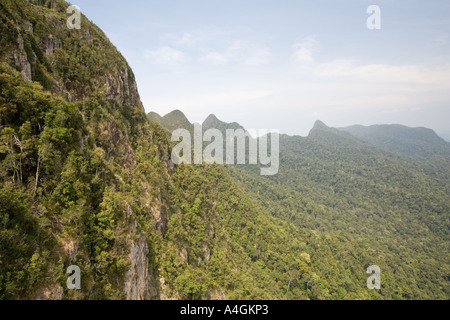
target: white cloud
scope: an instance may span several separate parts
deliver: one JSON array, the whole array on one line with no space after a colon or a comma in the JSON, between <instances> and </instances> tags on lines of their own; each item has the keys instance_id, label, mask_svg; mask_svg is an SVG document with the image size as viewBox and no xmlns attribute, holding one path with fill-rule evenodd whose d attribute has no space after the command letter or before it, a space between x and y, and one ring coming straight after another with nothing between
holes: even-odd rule
<instances>
[{"instance_id":1,"label":"white cloud","mask_svg":"<svg viewBox=\"0 0 450 320\"><path fill-rule=\"evenodd\" d=\"M172 44L177 45L185 46L187 45L191 45L195 44L199 40L197 36L195 36L191 33L184 33L180 35L178 34L169 34L164 36L163 39L166 40L170 41Z\"/></svg>"},{"instance_id":2,"label":"white cloud","mask_svg":"<svg viewBox=\"0 0 450 320\"><path fill-rule=\"evenodd\" d=\"M245 41L235 41L225 50L221 52L213 51L208 52L200 58L200 61L215 65L221 65L230 62L242 64L249 66L259 66L264 65L268 63L270 58L270 49L265 46L260 45Z\"/></svg>"},{"instance_id":3,"label":"white cloud","mask_svg":"<svg viewBox=\"0 0 450 320\"><path fill-rule=\"evenodd\" d=\"M167 46L164 46L152 51L146 51L144 55L146 59L151 59L154 63L164 65L176 65L182 62L186 59L186 55L181 51L172 48Z\"/></svg>"},{"instance_id":4,"label":"white cloud","mask_svg":"<svg viewBox=\"0 0 450 320\"><path fill-rule=\"evenodd\" d=\"M243 63L249 66L256 66L268 64L270 57L270 51L269 49L264 47L259 49L254 49L248 57Z\"/></svg>"},{"instance_id":5,"label":"white cloud","mask_svg":"<svg viewBox=\"0 0 450 320\"><path fill-rule=\"evenodd\" d=\"M221 65L228 62L229 61L231 57L227 53L211 52L207 53L207 54L200 58L200 61L208 63L214 65Z\"/></svg>"},{"instance_id":6,"label":"white cloud","mask_svg":"<svg viewBox=\"0 0 450 320\"><path fill-rule=\"evenodd\" d=\"M174 46L190 46L195 44L199 42L200 41L199 36L200 35L195 35L189 32L187 32L180 34L181 33L176 34L172 33L167 33L160 36L161 41L166 42L164 43L169 43Z\"/></svg>"},{"instance_id":7,"label":"white cloud","mask_svg":"<svg viewBox=\"0 0 450 320\"><path fill-rule=\"evenodd\" d=\"M195 39L193 35L189 33L185 33L178 39L178 43L182 45L189 45L195 43Z\"/></svg>"},{"instance_id":8,"label":"white cloud","mask_svg":"<svg viewBox=\"0 0 450 320\"><path fill-rule=\"evenodd\" d=\"M296 63L302 63L300 64L309 63L313 63L315 59L313 55L316 50L317 46L317 41L315 36L309 36L296 43L291 46L294 51L292 55L292 61Z\"/></svg>"},{"instance_id":9,"label":"white cloud","mask_svg":"<svg viewBox=\"0 0 450 320\"><path fill-rule=\"evenodd\" d=\"M359 65L351 60L335 60L330 62L320 64L313 70L313 75L320 78L353 78L356 80L363 80L371 82L388 83L401 83L408 84L431 85L433 88L450 87L450 66L444 67L437 69L423 66L409 65L402 66L383 64L367 64ZM428 89L425 85L422 89Z\"/></svg>"}]
</instances>

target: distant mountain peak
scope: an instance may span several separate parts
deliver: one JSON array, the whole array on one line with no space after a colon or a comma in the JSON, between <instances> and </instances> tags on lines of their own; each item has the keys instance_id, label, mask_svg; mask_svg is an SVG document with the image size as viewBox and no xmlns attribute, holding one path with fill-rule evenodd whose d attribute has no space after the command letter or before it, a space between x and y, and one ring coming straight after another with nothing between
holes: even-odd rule
<instances>
[{"instance_id":1,"label":"distant mountain peak","mask_svg":"<svg viewBox=\"0 0 450 320\"><path fill-rule=\"evenodd\" d=\"M242 126L238 123L237 122L229 123L222 121L215 116L214 114L210 114L205 120L202 125L204 130L213 129L217 129L223 132L224 132L229 129L237 130L238 129L243 129L245 130L243 126Z\"/></svg>"},{"instance_id":2,"label":"distant mountain peak","mask_svg":"<svg viewBox=\"0 0 450 320\"><path fill-rule=\"evenodd\" d=\"M217 125L221 125L225 124L225 123L217 118L214 114L210 114L205 120L202 125L206 128L213 128L217 126Z\"/></svg>"},{"instance_id":3,"label":"distant mountain peak","mask_svg":"<svg viewBox=\"0 0 450 320\"><path fill-rule=\"evenodd\" d=\"M188 120L184 113L178 109L175 109L164 116L162 117L167 119L170 118L180 118Z\"/></svg>"},{"instance_id":4,"label":"distant mountain peak","mask_svg":"<svg viewBox=\"0 0 450 320\"><path fill-rule=\"evenodd\" d=\"M149 112L147 115L147 116L150 120L158 123L161 124L162 118L158 113L154 112Z\"/></svg>"},{"instance_id":5,"label":"distant mountain peak","mask_svg":"<svg viewBox=\"0 0 450 320\"><path fill-rule=\"evenodd\" d=\"M326 143L330 143L336 147L341 147L360 148L365 144L363 142L350 134L346 132L343 132L337 129L332 127L328 127L326 124L319 120L317 120L312 128L309 133L308 138L318 141Z\"/></svg>"},{"instance_id":6,"label":"distant mountain peak","mask_svg":"<svg viewBox=\"0 0 450 320\"><path fill-rule=\"evenodd\" d=\"M159 124L163 127L170 131L173 131L179 129L183 129L192 130L193 126L183 112L177 109L167 114L162 117L156 112L151 112L146 115L150 120Z\"/></svg>"},{"instance_id":7,"label":"distant mountain peak","mask_svg":"<svg viewBox=\"0 0 450 320\"><path fill-rule=\"evenodd\" d=\"M333 128L329 127L323 122L319 120L317 120L314 124L313 128L310 130L309 135L314 135L319 132L328 132L337 131Z\"/></svg>"},{"instance_id":8,"label":"distant mountain peak","mask_svg":"<svg viewBox=\"0 0 450 320\"><path fill-rule=\"evenodd\" d=\"M205 120L205 122L208 121L220 121L214 114L210 114Z\"/></svg>"},{"instance_id":9,"label":"distant mountain peak","mask_svg":"<svg viewBox=\"0 0 450 320\"><path fill-rule=\"evenodd\" d=\"M320 120L317 120L314 125L313 128L314 129L329 129L329 128L325 123Z\"/></svg>"}]
</instances>

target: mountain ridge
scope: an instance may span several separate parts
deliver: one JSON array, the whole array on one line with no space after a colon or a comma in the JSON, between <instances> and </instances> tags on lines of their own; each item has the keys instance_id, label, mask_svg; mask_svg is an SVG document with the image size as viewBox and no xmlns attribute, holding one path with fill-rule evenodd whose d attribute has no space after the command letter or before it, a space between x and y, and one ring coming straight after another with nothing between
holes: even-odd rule
<instances>
[{"instance_id":1,"label":"mountain ridge","mask_svg":"<svg viewBox=\"0 0 450 320\"><path fill-rule=\"evenodd\" d=\"M362 140L387 149L393 151L412 156L420 156L425 157L437 155L444 156L450 156L450 144L440 137L431 129L422 127L412 128L401 125L375 125L366 127L360 125L350 126L351 127L339 128L339 130L349 133Z\"/></svg>"},{"instance_id":2,"label":"mountain ridge","mask_svg":"<svg viewBox=\"0 0 450 320\"><path fill-rule=\"evenodd\" d=\"M409 127L402 125L375 125L367 127L361 125L357 125L341 128L335 128L327 126L323 121L317 120L314 124L307 137L316 139L317 141L325 139L331 139L335 141L336 145L347 146L355 146L361 143L366 144L370 144L388 151L401 153L410 156L417 156L426 157L438 155L439 156L450 156L450 144L440 137L431 129L423 127L415 128ZM166 118L172 115L174 111L162 117L158 113L151 112L147 115L150 120L158 123L168 130L171 131L181 128L193 131L193 125L180 110L176 110L177 117L182 117L182 121ZM247 130L237 122L228 123L221 121L215 114L211 114L202 122L203 130L214 128L219 129L223 134L228 129L236 130L239 129ZM413 135L406 142L400 139L399 133L408 139L408 135ZM385 143L386 139L389 143Z\"/></svg>"}]
</instances>

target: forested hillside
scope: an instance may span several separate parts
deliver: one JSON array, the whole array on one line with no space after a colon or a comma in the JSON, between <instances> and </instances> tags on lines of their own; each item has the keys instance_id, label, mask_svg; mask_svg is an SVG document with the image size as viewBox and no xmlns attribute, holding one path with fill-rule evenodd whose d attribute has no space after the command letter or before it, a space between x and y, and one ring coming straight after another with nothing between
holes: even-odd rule
<instances>
[{"instance_id":1,"label":"forested hillside","mask_svg":"<svg viewBox=\"0 0 450 320\"><path fill-rule=\"evenodd\" d=\"M383 271L383 294L395 298L448 298L449 292L448 274L449 270L448 258L450 197L450 161L449 157L430 160L423 160L399 156L357 141L351 136L347 137L334 129L318 126L305 138L283 136L280 144L281 154L280 171L277 176L264 178L251 173L244 167L239 170L232 169L233 175L250 193L270 210L272 215L291 222L302 230L314 230L322 245L313 258L320 264L319 268L331 283L348 283L336 289L345 296L353 291L352 281L357 275L359 266L366 263L377 264ZM342 273L335 272L339 269L332 265L330 257L334 257L336 264L342 268Z\"/></svg>"},{"instance_id":2,"label":"forested hillside","mask_svg":"<svg viewBox=\"0 0 450 320\"><path fill-rule=\"evenodd\" d=\"M401 153L413 156L430 157L438 155L448 157L450 156L450 144L436 134L433 130L425 128L410 128L399 125L377 125L366 127L357 125L352 127L341 128L338 130L346 131L363 140L384 148Z\"/></svg>"},{"instance_id":3,"label":"forested hillside","mask_svg":"<svg viewBox=\"0 0 450 320\"><path fill-rule=\"evenodd\" d=\"M259 203L274 217L297 227L308 244L311 262L318 275L317 279L324 289L319 298L363 298L361 287L365 277L364 268L371 264L379 265L383 271L383 287L380 293L383 298L402 299L448 299L450 289L447 276L449 272L448 260L450 197L450 158L439 156L428 159L406 156L376 146L337 129L327 127L323 122L318 121L307 137L293 137L282 134L280 142L280 173L271 177L261 177L256 166L227 166L231 176ZM228 125L218 120L222 128L232 128L236 125Z\"/></svg>"},{"instance_id":4,"label":"forested hillside","mask_svg":"<svg viewBox=\"0 0 450 320\"><path fill-rule=\"evenodd\" d=\"M448 229L449 225L450 166L448 157L437 157L427 160L400 155L364 142L349 134L318 123L308 138L281 136L281 171L274 177L261 177L256 166L228 167L217 165L174 165L170 159L172 147L170 129L191 125L179 110L164 118L154 114L147 117L141 102L132 70L104 33L84 16L81 29L68 29L66 24L68 3L61 0L1 0L0 5L0 203L0 299L416 299L449 299ZM366 269L373 263L382 268L382 290L368 290ZM68 290L66 269L71 265L81 267L81 290ZM236 127L210 116L204 126Z\"/></svg>"}]
</instances>

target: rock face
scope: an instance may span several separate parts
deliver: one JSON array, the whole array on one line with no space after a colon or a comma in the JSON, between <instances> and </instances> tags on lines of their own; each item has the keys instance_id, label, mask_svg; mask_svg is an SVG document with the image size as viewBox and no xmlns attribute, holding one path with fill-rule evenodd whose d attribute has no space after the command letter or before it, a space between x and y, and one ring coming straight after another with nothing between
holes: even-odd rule
<instances>
[{"instance_id":1,"label":"rock face","mask_svg":"<svg viewBox=\"0 0 450 320\"><path fill-rule=\"evenodd\" d=\"M33 33L33 25L30 21L26 20L25 19L24 24L25 24L27 28L27 32L32 33Z\"/></svg>"},{"instance_id":2,"label":"rock face","mask_svg":"<svg viewBox=\"0 0 450 320\"><path fill-rule=\"evenodd\" d=\"M17 40L19 48L19 49L14 51L14 58L16 66L18 67L21 72L22 76L25 81L32 82L31 67L30 63L29 63L27 54L24 48L24 42L20 32L20 29L18 29L18 36Z\"/></svg>"},{"instance_id":3,"label":"rock face","mask_svg":"<svg viewBox=\"0 0 450 320\"><path fill-rule=\"evenodd\" d=\"M52 36L54 35L48 35L50 36L46 39L44 49L46 55L52 55L56 49L62 49L62 42L59 38Z\"/></svg>"},{"instance_id":4,"label":"rock face","mask_svg":"<svg viewBox=\"0 0 450 320\"><path fill-rule=\"evenodd\" d=\"M114 74L109 74L105 76L103 80L104 96L108 99L115 99L122 104L126 104L130 107L143 107L138 93L137 86L134 76L129 75L133 73L127 68L125 68Z\"/></svg>"},{"instance_id":5,"label":"rock face","mask_svg":"<svg viewBox=\"0 0 450 320\"><path fill-rule=\"evenodd\" d=\"M106 145L108 159L102 158L103 163L110 161L130 177L134 176L139 160L134 143L140 139L131 137L131 127L144 136L149 136L150 131L145 124L145 114L138 92L134 74L126 61L99 29L88 21L83 22L82 31L72 30L67 32L66 23L67 14L49 10L40 10L39 6L28 4L24 1L19 3L27 9L23 16L16 14L15 10L0 10L0 25L3 40L8 39L7 46L0 48L0 62L7 62L11 69L20 71L23 79L29 82L35 81L41 84L44 90L76 104L81 101L97 102L97 98L90 100L93 96L101 96L102 106L94 106L109 120L86 123L91 138L98 133L97 140L91 139L98 147ZM127 232L119 235L121 244L118 255L129 262L129 268L120 279L114 279L114 298L125 297L130 300L146 300L159 298L160 286L159 272L152 262L154 255L151 242L142 234L147 226L141 221L133 221L137 224ZM90 254L75 235L58 236L58 245L66 267L68 263L82 266L83 261L92 261ZM165 233L168 214L160 195L155 206L152 200L153 181L144 179L142 184L146 186L146 190L140 190L147 196L143 199L148 200L142 211L148 213L148 219L155 219L156 232ZM70 293L57 282L51 284L46 283L32 291L28 288L29 296L34 299L53 300L66 298ZM155 141L143 146L154 149L158 157L152 163L161 163L161 169L154 175L161 175L161 179L169 179L167 168L173 168L168 152L160 137L155 136ZM91 281L86 276L86 290L80 293L80 298L90 298L94 291ZM125 183L119 175L113 174L117 179L106 179L113 190L120 183ZM84 122L95 113L83 112L79 113ZM128 218L133 215L131 207L125 207L124 212ZM12 9L16 4L16 0L6 0ZM1 0L0 8L6 3ZM110 116L110 112L114 112L114 117ZM130 199L135 196L127 194ZM9 33L6 39L5 30ZM120 170L114 169L114 173Z\"/></svg>"},{"instance_id":6,"label":"rock face","mask_svg":"<svg viewBox=\"0 0 450 320\"><path fill-rule=\"evenodd\" d=\"M21 16L16 15L13 10L2 10L0 14L0 22L2 26L2 38L11 40L7 47L2 44L0 52L0 60L8 61L12 68L21 72L23 79L29 82L34 81L40 82L46 90L65 97L67 101L76 102L87 98L99 93L109 100L115 99L121 105L131 108L143 108L138 92L134 74L126 61L98 27L87 21L83 24L81 30L68 30L66 24L67 14L54 11L39 12L39 7L35 7ZM56 1L46 1L39 4L48 8L55 7ZM77 57L73 62L75 66L70 71L67 67L67 59L73 59ZM15 0L5 0L13 7L17 5ZM54 55L57 50L62 50L61 55ZM25 7L31 7L31 4L21 4ZM33 17L33 14L39 15L40 19ZM60 5L65 6L64 2L58 1ZM104 64L97 64L100 59Z\"/></svg>"},{"instance_id":7,"label":"rock face","mask_svg":"<svg viewBox=\"0 0 450 320\"><path fill-rule=\"evenodd\" d=\"M132 242L130 250L130 255L131 267L125 274L125 281L124 290L128 301L129 300L146 300L150 299L150 293L149 289L150 285L150 278L148 270L148 259L149 249L144 237L143 237L136 243Z\"/></svg>"}]
</instances>

